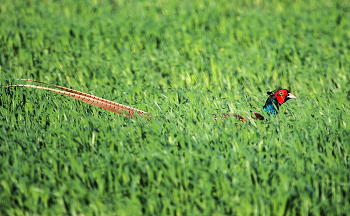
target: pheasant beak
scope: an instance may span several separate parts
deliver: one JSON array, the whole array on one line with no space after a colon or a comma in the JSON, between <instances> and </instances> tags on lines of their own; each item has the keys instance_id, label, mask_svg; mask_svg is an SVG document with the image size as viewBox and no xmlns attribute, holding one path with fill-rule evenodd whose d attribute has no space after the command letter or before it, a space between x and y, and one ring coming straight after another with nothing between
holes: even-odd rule
<instances>
[{"instance_id":1,"label":"pheasant beak","mask_svg":"<svg viewBox=\"0 0 350 216\"><path fill-rule=\"evenodd\" d=\"M287 97L287 98L292 99L296 99L297 101L297 97L294 95L290 93L289 93Z\"/></svg>"}]
</instances>

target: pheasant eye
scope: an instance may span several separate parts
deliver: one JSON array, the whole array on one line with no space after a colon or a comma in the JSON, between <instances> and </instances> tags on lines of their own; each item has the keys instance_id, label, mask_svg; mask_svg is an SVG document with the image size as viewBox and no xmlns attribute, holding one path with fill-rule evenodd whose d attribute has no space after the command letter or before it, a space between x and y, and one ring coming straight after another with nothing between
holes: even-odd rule
<instances>
[{"instance_id":1,"label":"pheasant eye","mask_svg":"<svg viewBox=\"0 0 350 216\"><path fill-rule=\"evenodd\" d=\"M279 95L282 96L283 96L283 92L280 92Z\"/></svg>"}]
</instances>

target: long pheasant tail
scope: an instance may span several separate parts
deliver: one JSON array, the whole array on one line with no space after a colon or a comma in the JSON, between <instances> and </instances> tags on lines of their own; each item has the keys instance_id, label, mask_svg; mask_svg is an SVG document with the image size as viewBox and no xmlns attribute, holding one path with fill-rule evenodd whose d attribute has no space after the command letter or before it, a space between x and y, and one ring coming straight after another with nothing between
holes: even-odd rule
<instances>
[{"instance_id":1,"label":"long pheasant tail","mask_svg":"<svg viewBox=\"0 0 350 216\"><path fill-rule=\"evenodd\" d=\"M142 116L152 117L151 115L147 114L147 112L140 110L127 106L108 100L75 90L60 86L52 84L42 82L28 79L16 79L18 80L31 82L35 82L52 86L59 89L55 89L41 86L33 85L26 85L20 84L5 86L6 87L25 87L32 88L41 89L55 93L70 97L101 108L105 109L112 112L117 113L120 115L124 115L130 118L131 117L135 117L136 113Z\"/></svg>"}]
</instances>

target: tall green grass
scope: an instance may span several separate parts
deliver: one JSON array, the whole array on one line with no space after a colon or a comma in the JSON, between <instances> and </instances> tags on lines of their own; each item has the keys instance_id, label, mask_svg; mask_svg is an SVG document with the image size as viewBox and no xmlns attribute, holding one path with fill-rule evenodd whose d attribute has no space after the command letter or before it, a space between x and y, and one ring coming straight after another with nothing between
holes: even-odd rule
<instances>
[{"instance_id":1,"label":"tall green grass","mask_svg":"<svg viewBox=\"0 0 350 216\"><path fill-rule=\"evenodd\" d=\"M0 88L0 215L277 215L346 215L350 210L350 172L349 168L350 146L350 71L350 4L349 0L293 1L223 1L170 1L166 0L144 1L54 1L0 1L0 86L19 83L15 78L29 78L73 88L146 111L159 117L148 123L140 119L129 119L68 98L39 90L18 88ZM255 111L261 111L267 97L266 92L279 86L290 89L299 99L289 101L281 107L280 115L263 124L254 121L245 125L233 118L212 120L211 113L238 113L245 115Z\"/></svg>"}]
</instances>

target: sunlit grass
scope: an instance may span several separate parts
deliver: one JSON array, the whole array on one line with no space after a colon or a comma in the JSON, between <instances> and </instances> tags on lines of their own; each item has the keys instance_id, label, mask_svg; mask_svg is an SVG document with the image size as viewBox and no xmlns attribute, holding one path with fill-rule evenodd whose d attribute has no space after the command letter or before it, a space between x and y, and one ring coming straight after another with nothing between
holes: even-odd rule
<instances>
[{"instance_id":1,"label":"sunlit grass","mask_svg":"<svg viewBox=\"0 0 350 216\"><path fill-rule=\"evenodd\" d=\"M350 22L350 1L201 1L46 1L7 1L0 3L0 86L19 83L15 78L28 78L72 88L146 111L159 117L148 123L140 119L129 119L68 98L39 90L18 88L0 88L0 211L1 215L145 215L344 215L350 212L349 197L350 109L349 102ZM281 86L288 89L299 98L289 101L281 107L280 114L272 119L261 112L269 91ZM270 121L242 124L233 118L213 120L211 113L238 113L245 115L258 111Z\"/></svg>"}]
</instances>

